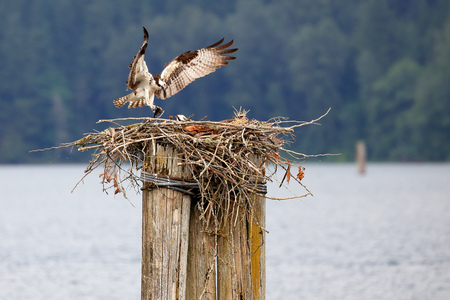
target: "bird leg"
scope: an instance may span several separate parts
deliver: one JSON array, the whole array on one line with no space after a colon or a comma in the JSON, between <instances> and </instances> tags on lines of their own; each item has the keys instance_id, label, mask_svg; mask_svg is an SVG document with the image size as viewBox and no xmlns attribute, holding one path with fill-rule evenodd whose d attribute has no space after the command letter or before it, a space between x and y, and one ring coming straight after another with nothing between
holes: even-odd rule
<instances>
[{"instance_id":1,"label":"bird leg","mask_svg":"<svg viewBox=\"0 0 450 300\"><path fill-rule=\"evenodd\" d=\"M151 108L154 114L153 118L159 117L157 118L161 117L164 112L164 111L161 107L154 105L152 105Z\"/></svg>"}]
</instances>

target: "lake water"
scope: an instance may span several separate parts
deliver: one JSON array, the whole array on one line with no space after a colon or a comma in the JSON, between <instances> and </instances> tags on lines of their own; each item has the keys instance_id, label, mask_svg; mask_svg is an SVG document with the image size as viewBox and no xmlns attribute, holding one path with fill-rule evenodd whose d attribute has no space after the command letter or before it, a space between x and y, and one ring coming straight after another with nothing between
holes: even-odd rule
<instances>
[{"instance_id":1,"label":"lake water","mask_svg":"<svg viewBox=\"0 0 450 300\"><path fill-rule=\"evenodd\" d=\"M369 164L366 176L357 175L354 164L306 164L304 182L315 195L299 200L267 201L267 246L266 250L267 278L267 299L450 299L450 164ZM70 191L83 174L83 165L51 165L47 166L0 166L0 299L140 299L141 219L141 196L130 191L128 195L135 208L123 197L103 194L98 174L91 174L72 194ZM276 197L290 196L275 183L269 185L269 194ZM304 193L291 182L290 186L295 193Z\"/></svg>"}]
</instances>

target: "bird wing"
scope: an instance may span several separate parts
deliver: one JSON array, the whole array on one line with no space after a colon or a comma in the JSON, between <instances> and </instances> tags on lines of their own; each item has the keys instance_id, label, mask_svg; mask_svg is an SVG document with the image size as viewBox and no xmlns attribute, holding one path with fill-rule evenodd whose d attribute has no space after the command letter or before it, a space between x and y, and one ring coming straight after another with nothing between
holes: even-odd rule
<instances>
[{"instance_id":1,"label":"bird wing","mask_svg":"<svg viewBox=\"0 0 450 300\"><path fill-rule=\"evenodd\" d=\"M156 91L157 98L165 99L171 97L196 79L210 74L223 65L227 65L229 60L233 60L237 58L224 55L236 52L239 49L226 49L233 44L234 40L222 45L224 38L218 42L207 47L194 51L188 51L178 56L169 63L166 66L162 72L155 77L156 82L158 83L162 82L163 89Z\"/></svg>"},{"instance_id":2,"label":"bird wing","mask_svg":"<svg viewBox=\"0 0 450 300\"><path fill-rule=\"evenodd\" d=\"M148 43L148 33L145 27L143 27L144 37L143 43L139 51L136 56L135 55L132 62L129 66L130 71L127 82L126 81L127 86L127 90L130 89L136 89L143 75L145 79L145 75L148 71L146 64L144 60L145 53Z\"/></svg>"}]
</instances>

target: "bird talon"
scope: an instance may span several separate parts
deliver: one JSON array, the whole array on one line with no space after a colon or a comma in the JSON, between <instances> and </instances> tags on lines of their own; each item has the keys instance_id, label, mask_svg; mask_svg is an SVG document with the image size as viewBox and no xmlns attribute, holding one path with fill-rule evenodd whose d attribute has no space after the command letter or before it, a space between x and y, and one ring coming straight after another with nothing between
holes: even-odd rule
<instances>
[{"instance_id":1,"label":"bird talon","mask_svg":"<svg viewBox=\"0 0 450 300\"><path fill-rule=\"evenodd\" d=\"M157 106L153 106L155 107L152 107L152 110L154 114L154 118L159 118L163 115L164 111L161 107Z\"/></svg>"}]
</instances>

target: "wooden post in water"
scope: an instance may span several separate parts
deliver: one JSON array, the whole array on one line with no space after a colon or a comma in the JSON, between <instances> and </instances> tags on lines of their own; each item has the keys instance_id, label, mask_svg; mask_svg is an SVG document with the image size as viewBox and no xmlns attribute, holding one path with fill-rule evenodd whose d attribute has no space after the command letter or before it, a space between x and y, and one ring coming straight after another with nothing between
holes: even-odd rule
<instances>
[{"instance_id":1,"label":"wooden post in water","mask_svg":"<svg viewBox=\"0 0 450 300\"><path fill-rule=\"evenodd\" d=\"M364 141L358 141L356 144L355 150L356 154L356 161L359 175L360 174L364 174L366 171L366 147Z\"/></svg>"},{"instance_id":2,"label":"wooden post in water","mask_svg":"<svg viewBox=\"0 0 450 300\"><path fill-rule=\"evenodd\" d=\"M266 291L266 280L265 247L265 226L266 200L264 196L255 195L253 197L253 207L252 214L248 222L249 230L249 242L251 265L251 280L253 292L253 296L252 299L259 300L264 300Z\"/></svg>"},{"instance_id":3,"label":"wooden post in water","mask_svg":"<svg viewBox=\"0 0 450 300\"><path fill-rule=\"evenodd\" d=\"M197 206L200 203L191 203L191 211L189 237L188 265L187 274L187 282L186 299L215 300L216 298L216 255L215 251L216 247L215 237L213 233L205 230L205 226L203 221L201 218L201 213Z\"/></svg>"},{"instance_id":4,"label":"wooden post in water","mask_svg":"<svg viewBox=\"0 0 450 300\"><path fill-rule=\"evenodd\" d=\"M232 214L227 217L223 222L218 241L217 267L218 271L217 280L218 286L217 291L219 300L248 299L261 300L265 299L265 234L264 230L265 226L265 197L255 194L250 195L246 206L240 206L234 208ZM259 158L252 161L258 163L259 168L264 168ZM247 201L237 201L241 204ZM253 177L249 182L255 181Z\"/></svg>"},{"instance_id":5,"label":"wooden post in water","mask_svg":"<svg viewBox=\"0 0 450 300\"><path fill-rule=\"evenodd\" d=\"M181 192L161 187L147 190L144 185L143 195L142 232L142 263L141 286L141 300L152 300L185 299L189 228L191 197ZM189 174L184 167L178 164L182 159L176 151L169 145L155 144L149 151L143 171L160 176L168 176L172 178L186 179Z\"/></svg>"},{"instance_id":6,"label":"wooden post in water","mask_svg":"<svg viewBox=\"0 0 450 300\"><path fill-rule=\"evenodd\" d=\"M254 194L252 200L252 211L250 215L246 214L245 208L234 212L222 225L221 234L218 238L218 259L217 263L218 273L217 277L218 289L218 300L250 299L261 300L265 299L265 235L263 229L265 221L265 198Z\"/></svg>"},{"instance_id":7,"label":"wooden post in water","mask_svg":"<svg viewBox=\"0 0 450 300\"><path fill-rule=\"evenodd\" d=\"M156 299L161 300L176 299L233 300L237 299L254 300L265 300L265 235L263 229L265 225L265 197L251 193L246 201L239 201L240 205L230 214L220 220L224 220L218 231L207 230L198 207L200 202L186 194L172 189L162 187L154 188L144 185L143 198L141 299L150 300ZM154 174L159 177L169 177L173 179L189 181L191 174L185 165L180 163L184 159L170 145L154 144L152 149L148 151L143 172ZM218 217L223 216L227 212L216 211Z\"/></svg>"}]
</instances>

